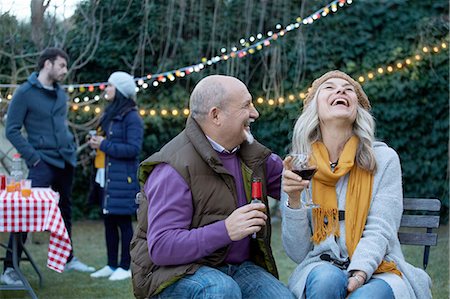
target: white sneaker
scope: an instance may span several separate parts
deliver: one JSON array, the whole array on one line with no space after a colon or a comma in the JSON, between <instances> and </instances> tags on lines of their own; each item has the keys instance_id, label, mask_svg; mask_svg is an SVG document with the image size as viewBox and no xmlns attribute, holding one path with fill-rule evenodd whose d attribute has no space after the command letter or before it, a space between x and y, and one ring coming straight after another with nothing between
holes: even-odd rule
<instances>
[{"instance_id":1,"label":"white sneaker","mask_svg":"<svg viewBox=\"0 0 450 299\"><path fill-rule=\"evenodd\" d=\"M72 260L65 265L65 271L76 270L74 271L85 272L94 272L96 268L88 266L80 261L75 257L73 257Z\"/></svg>"},{"instance_id":2,"label":"white sneaker","mask_svg":"<svg viewBox=\"0 0 450 299\"><path fill-rule=\"evenodd\" d=\"M6 268L3 274L0 279L2 283L7 284L5 285L10 285L23 286L23 282L19 277L15 269L9 267L7 268Z\"/></svg>"},{"instance_id":3,"label":"white sneaker","mask_svg":"<svg viewBox=\"0 0 450 299\"><path fill-rule=\"evenodd\" d=\"M89 275L94 278L107 277L111 276L114 272L114 269L107 265L106 266L99 270Z\"/></svg>"},{"instance_id":4,"label":"white sneaker","mask_svg":"<svg viewBox=\"0 0 450 299\"><path fill-rule=\"evenodd\" d=\"M113 281L122 280L126 279L131 278L131 270L124 270L123 268L119 267L114 272L109 278L109 280Z\"/></svg>"}]
</instances>

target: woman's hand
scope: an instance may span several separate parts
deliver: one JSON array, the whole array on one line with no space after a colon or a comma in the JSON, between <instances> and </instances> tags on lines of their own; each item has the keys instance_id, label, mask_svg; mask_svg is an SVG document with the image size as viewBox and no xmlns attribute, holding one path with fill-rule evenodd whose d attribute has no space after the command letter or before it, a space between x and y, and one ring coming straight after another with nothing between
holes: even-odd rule
<instances>
[{"instance_id":1,"label":"woman's hand","mask_svg":"<svg viewBox=\"0 0 450 299\"><path fill-rule=\"evenodd\" d=\"M289 207L294 208L300 208L300 195L303 190L308 186L310 180L303 180L299 175L295 174L292 170L292 157L288 156L284 159L283 164L282 190L288 194Z\"/></svg>"},{"instance_id":2,"label":"woman's hand","mask_svg":"<svg viewBox=\"0 0 450 299\"><path fill-rule=\"evenodd\" d=\"M348 284L347 289L349 293L353 292L354 291L358 288L365 284L365 283L367 276L365 272L363 271L358 271L353 271L352 275L348 278Z\"/></svg>"},{"instance_id":3,"label":"woman's hand","mask_svg":"<svg viewBox=\"0 0 450 299\"><path fill-rule=\"evenodd\" d=\"M88 142L91 148L96 149L98 149L99 148L101 143L104 139L104 137L102 136L92 136Z\"/></svg>"}]
</instances>

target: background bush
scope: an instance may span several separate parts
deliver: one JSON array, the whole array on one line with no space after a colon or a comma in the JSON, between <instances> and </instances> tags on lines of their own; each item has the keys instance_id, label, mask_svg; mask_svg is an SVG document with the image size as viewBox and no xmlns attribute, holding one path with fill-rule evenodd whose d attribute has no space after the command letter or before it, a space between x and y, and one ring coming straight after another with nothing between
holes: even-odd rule
<instances>
[{"instance_id":1,"label":"background bush","mask_svg":"<svg viewBox=\"0 0 450 299\"><path fill-rule=\"evenodd\" d=\"M209 74L229 74L237 77L247 84L254 98L272 99L285 98L286 104L272 106L256 104L261 116L253 127L256 138L283 157L288 151L293 125L301 109L298 93L304 92L315 78L332 69L339 69L357 78L372 71L376 77L362 84L371 101L373 114L377 121L377 138L386 142L399 153L403 170L404 195L411 197L437 197L443 201L443 220L448 216L449 74L449 53L423 54L422 47L426 45L438 45L449 40L448 1L392 0L365 1L360 0L297 30L292 31L272 42L271 46L241 59L233 59L215 64L198 73L140 92L138 102L139 108L187 108L189 95L197 81ZM178 1L140 1L113 0L109 1L81 1L77 13L69 20L59 25L67 27L65 39L55 39L63 31L56 31L46 36L48 46L63 41L62 45L72 57L80 57L91 37L87 32L99 31L99 43L92 56L82 68L71 71L69 82L90 82L105 81L110 73L118 69L131 72L137 77L177 68L199 62L202 57L212 57L220 54L220 48L238 46L240 39L275 29L277 22L285 26L300 16L306 17L330 1L298 1L286 0L264 1L225 0L207 1L182 0ZM183 129L185 117L159 116L151 117L147 115L144 119L146 127L142 159L150 155ZM20 48L22 52L31 52L39 50L29 41L30 27L6 14L0 17L0 33L7 46ZM82 151L74 188L75 217L95 217L96 213L86 204L90 160L86 158L88 151ZM377 75L377 67L391 65L418 53L422 55L421 60L390 74ZM69 117L74 124L84 124L94 116L73 111ZM10 73L14 71L9 58L0 52L0 73ZM74 128L81 144L86 132L86 126L81 129ZM19 83L31 70L25 69L16 78ZM16 34L11 38L9 28L17 28ZM0 83L10 83L11 79L0 77ZM292 102L287 100L292 93L298 99ZM86 15L94 17L86 21Z\"/></svg>"}]
</instances>

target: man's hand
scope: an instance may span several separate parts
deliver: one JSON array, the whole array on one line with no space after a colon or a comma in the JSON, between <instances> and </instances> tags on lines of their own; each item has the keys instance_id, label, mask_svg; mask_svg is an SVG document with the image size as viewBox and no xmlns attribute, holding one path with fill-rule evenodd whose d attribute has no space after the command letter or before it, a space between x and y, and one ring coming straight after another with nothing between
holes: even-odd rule
<instances>
[{"instance_id":1,"label":"man's hand","mask_svg":"<svg viewBox=\"0 0 450 299\"><path fill-rule=\"evenodd\" d=\"M225 225L229 236L232 241L237 241L242 239L252 234L261 230L261 227L265 225L267 217L265 213L263 212L266 208L264 204L260 203L254 203L245 205L237 209L229 216L225 220Z\"/></svg>"}]
</instances>

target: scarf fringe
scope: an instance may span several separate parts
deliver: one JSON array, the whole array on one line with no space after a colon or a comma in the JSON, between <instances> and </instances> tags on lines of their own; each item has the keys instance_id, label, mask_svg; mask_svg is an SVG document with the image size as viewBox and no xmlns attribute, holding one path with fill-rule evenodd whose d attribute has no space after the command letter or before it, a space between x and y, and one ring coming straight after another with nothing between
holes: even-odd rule
<instances>
[{"instance_id":1,"label":"scarf fringe","mask_svg":"<svg viewBox=\"0 0 450 299\"><path fill-rule=\"evenodd\" d=\"M313 216L313 220L314 232L311 238L314 244L318 244L327 238L327 236L332 235L338 237L340 236L338 210L335 208L328 209L320 208L314 208L312 211ZM327 219L327 223L325 223L324 219Z\"/></svg>"},{"instance_id":2,"label":"scarf fringe","mask_svg":"<svg viewBox=\"0 0 450 299\"><path fill-rule=\"evenodd\" d=\"M391 261L390 262L383 260L379 266L376 270L375 273L381 273L390 272L396 274L401 277L402 277L402 274L398 269L395 262Z\"/></svg>"}]
</instances>

